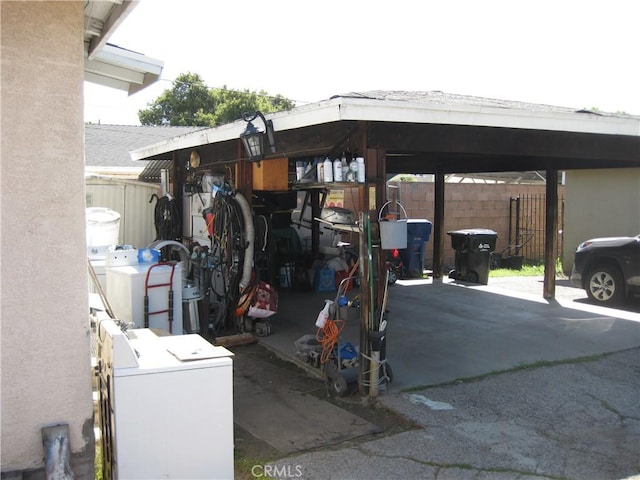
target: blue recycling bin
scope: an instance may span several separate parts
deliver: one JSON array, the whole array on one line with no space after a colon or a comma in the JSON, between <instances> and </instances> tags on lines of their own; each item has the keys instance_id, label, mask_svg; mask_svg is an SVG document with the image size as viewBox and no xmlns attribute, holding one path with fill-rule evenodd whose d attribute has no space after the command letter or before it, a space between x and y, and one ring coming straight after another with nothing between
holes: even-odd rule
<instances>
[{"instance_id":1,"label":"blue recycling bin","mask_svg":"<svg viewBox=\"0 0 640 480\"><path fill-rule=\"evenodd\" d=\"M425 261L425 244L429 241L432 228L432 222L426 219L407 219L407 248L398 250L403 265L402 276L408 278L422 277Z\"/></svg>"}]
</instances>

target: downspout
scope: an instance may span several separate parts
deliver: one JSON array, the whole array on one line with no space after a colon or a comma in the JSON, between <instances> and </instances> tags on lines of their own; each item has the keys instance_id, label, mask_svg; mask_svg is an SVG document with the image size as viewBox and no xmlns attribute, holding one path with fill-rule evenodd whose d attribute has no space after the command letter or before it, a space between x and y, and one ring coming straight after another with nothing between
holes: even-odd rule
<instances>
[{"instance_id":1,"label":"downspout","mask_svg":"<svg viewBox=\"0 0 640 480\"><path fill-rule=\"evenodd\" d=\"M71 452L69 434L69 425L65 423L41 428L41 432L45 457L45 478L48 480L74 480L74 475L70 462Z\"/></svg>"}]
</instances>

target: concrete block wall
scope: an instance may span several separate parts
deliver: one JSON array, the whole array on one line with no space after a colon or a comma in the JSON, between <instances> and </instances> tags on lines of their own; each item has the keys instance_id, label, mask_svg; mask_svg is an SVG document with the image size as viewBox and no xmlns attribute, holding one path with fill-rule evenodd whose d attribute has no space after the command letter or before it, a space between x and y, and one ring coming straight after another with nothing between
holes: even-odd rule
<instances>
[{"instance_id":1,"label":"concrete block wall","mask_svg":"<svg viewBox=\"0 0 640 480\"><path fill-rule=\"evenodd\" d=\"M446 183L445 188L445 218L444 231L472 228L486 228L496 231L498 235L496 251L501 253L508 245L509 213L510 198L525 195L545 195L545 185L454 183ZM398 199L407 212L409 218L434 220L434 182L398 182ZM455 253L448 238L445 241L444 263L446 269L453 268ZM432 242L428 242L425 251L425 266L431 269L433 258ZM559 187L561 196L564 187Z\"/></svg>"}]
</instances>

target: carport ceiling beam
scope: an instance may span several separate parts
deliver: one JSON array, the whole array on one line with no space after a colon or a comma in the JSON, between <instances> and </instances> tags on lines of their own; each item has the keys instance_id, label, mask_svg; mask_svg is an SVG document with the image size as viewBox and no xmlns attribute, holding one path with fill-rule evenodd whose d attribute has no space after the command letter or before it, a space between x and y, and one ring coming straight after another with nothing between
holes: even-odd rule
<instances>
[{"instance_id":1,"label":"carport ceiling beam","mask_svg":"<svg viewBox=\"0 0 640 480\"><path fill-rule=\"evenodd\" d=\"M587 160L624 161L635 167L640 161L640 137L634 136L589 134L583 133L487 127L474 127L461 125L372 123L369 128L369 145L384 148L389 152L435 152L460 155L477 155L489 157L569 158Z\"/></svg>"},{"instance_id":2,"label":"carport ceiling beam","mask_svg":"<svg viewBox=\"0 0 640 480\"><path fill-rule=\"evenodd\" d=\"M532 159L524 157L509 156L505 157L494 157L444 154L435 152L401 156L388 155L386 165L387 173L394 174L431 174L439 172L446 173L502 172L507 171L527 171L543 169L537 167L540 159Z\"/></svg>"}]
</instances>

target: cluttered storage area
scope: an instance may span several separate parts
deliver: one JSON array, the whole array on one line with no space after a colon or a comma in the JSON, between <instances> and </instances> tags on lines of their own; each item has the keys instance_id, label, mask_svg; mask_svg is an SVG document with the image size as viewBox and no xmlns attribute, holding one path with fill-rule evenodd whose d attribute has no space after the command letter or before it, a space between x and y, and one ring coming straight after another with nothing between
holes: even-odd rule
<instances>
[{"instance_id":1,"label":"cluttered storage area","mask_svg":"<svg viewBox=\"0 0 640 480\"><path fill-rule=\"evenodd\" d=\"M154 240L145 246L118 242L118 212L87 209L87 237L92 297L100 297L92 311L97 330L96 352L100 399L100 420L103 432L103 462L111 468L137 475L147 467L136 464L128 442L119 435L138 417L140 429L154 415L146 408L114 408L117 399L136 383L162 389L162 379L191 377L193 381L184 381L184 388L203 389L201 383L214 382L216 389L200 393L225 406L232 419L231 346L274 338L269 347L294 352L291 359L322 375L331 394L342 396L354 391L375 398L394 378L386 355L387 301L390 287L400 275L398 252L407 249L407 216L400 202L385 200L382 151L351 146L348 137L321 154L311 151L287 156L275 154L245 157L241 148L222 161L211 145L174 151L171 166L162 172L161 194L150 197L155 229ZM233 432L222 419L210 419L227 426L217 438L219 455L202 468L232 469ZM183 443L205 445L211 427L188 419L191 435L199 435L202 441ZM201 452L171 452L180 473L180 458L197 457ZM172 467L167 466L158 476L166 475Z\"/></svg>"},{"instance_id":2,"label":"cluttered storage area","mask_svg":"<svg viewBox=\"0 0 640 480\"><path fill-rule=\"evenodd\" d=\"M191 264L188 279L202 293L199 302L199 333L214 342L229 336L245 334L265 338L264 343L288 352L295 345L295 359L322 372L333 394L342 395L359 388L364 393L376 395L393 377L385 356L386 299L389 287L397 277L391 252L407 247L407 220L401 204L389 201L370 212L368 205L375 205L376 183L367 181L365 157L352 150L345 149L328 155L269 158L251 162L238 162L223 166L210 165L184 166L182 240L190 251ZM250 180L242 179L243 167L250 170Z\"/></svg>"}]
</instances>

